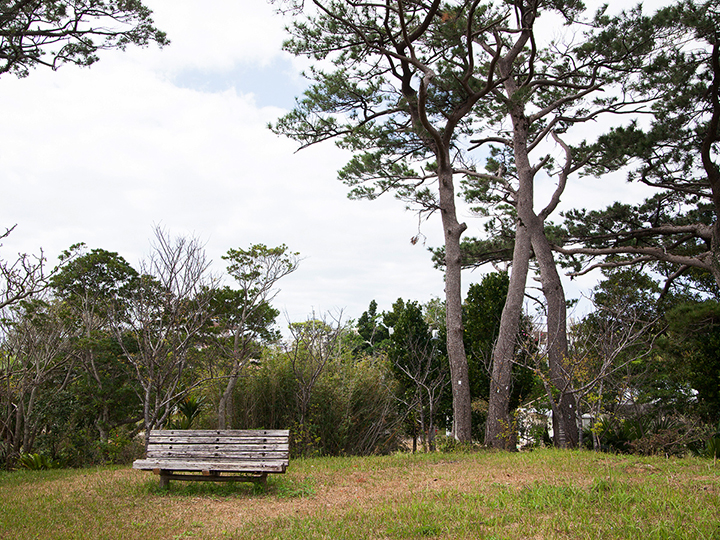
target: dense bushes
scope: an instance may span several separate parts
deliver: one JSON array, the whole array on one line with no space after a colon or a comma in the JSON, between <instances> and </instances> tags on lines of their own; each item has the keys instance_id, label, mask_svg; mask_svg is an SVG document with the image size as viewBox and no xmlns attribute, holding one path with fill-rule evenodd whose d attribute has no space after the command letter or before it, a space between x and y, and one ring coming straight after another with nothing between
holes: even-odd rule
<instances>
[{"instance_id":1,"label":"dense bushes","mask_svg":"<svg viewBox=\"0 0 720 540\"><path fill-rule=\"evenodd\" d=\"M266 354L259 364L248 367L234 394L235 426L239 428L265 428L269 429L292 428L292 455L326 455L383 453L395 449L399 442L397 405L393 393L394 382L386 362L380 358L335 358L326 365L313 388L309 408L304 423L300 419L297 381L288 355L278 350Z\"/></svg>"}]
</instances>

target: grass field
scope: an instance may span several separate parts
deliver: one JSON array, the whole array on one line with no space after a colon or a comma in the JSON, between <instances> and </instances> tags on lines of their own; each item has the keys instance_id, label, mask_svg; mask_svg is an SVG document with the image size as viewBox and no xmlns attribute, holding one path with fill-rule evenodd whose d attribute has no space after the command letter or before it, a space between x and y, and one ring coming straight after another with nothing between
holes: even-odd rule
<instances>
[{"instance_id":1,"label":"grass field","mask_svg":"<svg viewBox=\"0 0 720 540\"><path fill-rule=\"evenodd\" d=\"M171 483L168 493L158 490L156 476L127 468L109 468L0 473L0 539L163 539L200 538L273 539L412 539L417 538L486 539L720 539L720 465L708 460L649 458L551 450L523 453L424 454L363 458L323 458L292 461L287 474L270 478L266 490L249 484Z\"/></svg>"}]
</instances>

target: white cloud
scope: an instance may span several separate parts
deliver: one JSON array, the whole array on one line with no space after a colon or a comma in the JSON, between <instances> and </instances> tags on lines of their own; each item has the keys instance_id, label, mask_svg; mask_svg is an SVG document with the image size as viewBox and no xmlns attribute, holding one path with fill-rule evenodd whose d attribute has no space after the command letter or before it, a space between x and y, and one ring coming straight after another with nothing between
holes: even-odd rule
<instances>
[{"instance_id":1,"label":"white cloud","mask_svg":"<svg viewBox=\"0 0 720 540\"><path fill-rule=\"evenodd\" d=\"M35 251L42 246L52 257L76 242L121 253L133 265L148 249L153 224L161 224L174 234L195 234L207 242L207 250L221 271L220 256L231 247L245 247L253 243L286 244L306 258L297 272L282 283L277 305L294 319L302 318L312 310L346 308L346 317L357 317L374 297L387 306L399 296L423 299L442 293L442 275L434 269L424 248L409 244L416 227L416 219L391 198L371 203L346 200L346 189L336 179L336 171L348 157L329 143L295 154L296 143L273 135L265 126L284 112L276 107L259 107L254 96L231 89L213 93L179 87L151 65L138 62L140 51L133 58L114 52L88 71L67 66L55 73L38 70L25 79L3 78L0 89L4 130L0 135L0 181L6 194L0 201L1 224L18 226L1 251L6 258L16 251Z\"/></svg>"},{"instance_id":2,"label":"white cloud","mask_svg":"<svg viewBox=\"0 0 720 540\"><path fill-rule=\"evenodd\" d=\"M283 17L276 13L276 8L266 0L215 0L211 1L191 0L151 0L144 3L152 9L157 27L166 32L172 44L161 52L153 50L131 51L132 57L145 64L149 63L155 70L173 72L186 69L195 69L212 71L232 69L237 62L268 64L281 53L280 48L285 37Z\"/></svg>"}]
</instances>

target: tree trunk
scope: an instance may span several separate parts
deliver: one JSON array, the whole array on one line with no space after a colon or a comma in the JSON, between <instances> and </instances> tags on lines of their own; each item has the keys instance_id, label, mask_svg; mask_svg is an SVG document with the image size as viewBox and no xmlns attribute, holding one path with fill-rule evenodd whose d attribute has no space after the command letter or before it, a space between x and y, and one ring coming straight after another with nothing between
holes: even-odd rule
<instances>
[{"instance_id":1,"label":"tree trunk","mask_svg":"<svg viewBox=\"0 0 720 540\"><path fill-rule=\"evenodd\" d=\"M13 447L14 453L19 454L22 448L22 433L24 421L24 397L21 392L17 405L15 416L15 422L14 445Z\"/></svg>"},{"instance_id":2,"label":"tree trunk","mask_svg":"<svg viewBox=\"0 0 720 540\"><path fill-rule=\"evenodd\" d=\"M513 262L506 301L502 311L498 336L493 352L492 371L485 436L485 444L494 448L507 449L510 440L507 436L507 430L510 423L509 406L512 366L523 303L530 256L530 239L527 229L522 223L518 222L513 255Z\"/></svg>"},{"instance_id":3,"label":"tree trunk","mask_svg":"<svg viewBox=\"0 0 720 540\"><path fill-rule=\"evenodd\" d=\"M717 134L720 127L720 43L717 39L717 31L716 38L713 44L713 49L711 57L711 62L713 74L713 80L708 90L708 94L712 107L712 113L701 148L701 158L711 190L713 206L716 220L712 230L711 249L711 271L716 283L720 288L720 169L713 159L713 147L717 142Z\"/></svg>"},{"instance_id":4,"label":"tree trunk","mask_svg":"<svg viewBox=\"0 0 720 540\"><path fill-rule=\"evenodd\" d=\"M35 423L31 421L32 415L34 414L35 404L37 393L37 383L34 382L34 385L31 391L27 406L24 411L23 441L22 445L24 453L30 453L33 446L35 435Z\"/></svg>"},{"instance_id":5,"label":"tree trunk","mask_svg":"<svg viewBox=\"0 0 720 540\"><path fill-rule=\"evenodd\" d=\"M553 416L556 447L571 448L578 446L578 430L575 397L568 379L568 350L566 326L567 322L566 303L564 292L551 249L544 231L544 223L537 217L532 222L530 231L533 250L539 266L543 292L547 305L547 350L550 379L554 390L559 392L556 412Z\"/></svg>"},{"instance_id":6,"label":"tree trunk","mask_svg":"<svg viewBox=\"0 0 720 540\"><path fill-rule=\"evenodd\" d=\"M449 165L440 166L438 171L439 197L445 244L445 262L446 266L445 279L447 350L449 360L453 401L453 436L460 441L471 441L471 403L467 357L465 353L463 338L462 307L460 238L467 226L457 221L452 171Z\"/></svg>"},{"instance_id":7,"label":"tree trunk","mask_svg":"<svg viewBox=\"0 0 720 540\"><path fill-rule=\"evenodd\" d=\"M145 451L147 452L149 445L150 432L153 427L150 411L150 398L151 394L148 386L144 392L143 415L144 428L145 432L144 435L144 439Z\"/></svg>"},{"instance_id":8,"label":"tree trunk","mask_svg":"<svg viewBox=\"0 0 720 540\"><path fill-rule=\"evenodd\" d=\"M712 229L711 250L711 272L718 287L720 287L720 206L716 210L716 221Z\"/></svg>"},{"instance_id":9,"label":"tree trunk","mask_svg":"<svg viewBox=\"0 0 720 540\"><path fill-rule=\"evenodd\" d=\"M232 395L238 380L239 374L235 369L230 376L225 389L219 401L218 408L218 429L230 429L228 418L228 412L232 407Z\"/></svg>"}]
</instances>

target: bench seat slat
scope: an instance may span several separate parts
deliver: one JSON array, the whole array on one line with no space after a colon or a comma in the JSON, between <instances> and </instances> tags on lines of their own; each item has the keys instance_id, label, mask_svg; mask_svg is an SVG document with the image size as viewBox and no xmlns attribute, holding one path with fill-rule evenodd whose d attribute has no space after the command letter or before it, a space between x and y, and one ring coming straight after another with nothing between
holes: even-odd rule
<instances>
[{"instance_id":1,"label":"bench seat slat","mask_svg":"<svg viewBox=\"0 0 720 540\"><path fill-rule=\"evenodd\" d=\"M230 444L218 442L196 444L184 443L164 443L151 442L148 446L148 451L159 450L165 450L181 448L185 449L196 450L199 452L206 451L216 448L232 448L239 451L289 451L289 443L263 444Z\"/></svg>"},{"instance_id":2,"label":"bench seat slat","mask_svg":"<svg viewBox=\"0 0 720 540\"><path fill-rule=\"evenodd\" d=\"M153 470L158 469L172 471L198 471L231 472L247 473L254 472L273 472L282 473L286 470L288 463L283 460L258 462L245 462L221 460L215 461L207 459L201 460L190 460L174 459L170 460L158 459L146 459L144 460L138 460L133 463L133 468L143 470Z\"/></svg>"}]
</instances>

